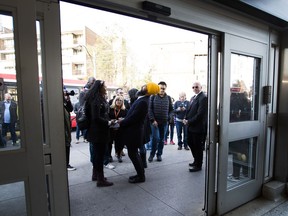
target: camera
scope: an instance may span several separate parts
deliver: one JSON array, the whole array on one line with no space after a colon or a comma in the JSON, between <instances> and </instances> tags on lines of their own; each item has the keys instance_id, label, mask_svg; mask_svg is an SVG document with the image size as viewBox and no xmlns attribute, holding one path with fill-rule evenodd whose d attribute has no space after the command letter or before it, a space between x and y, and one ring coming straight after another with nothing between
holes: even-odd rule
<instances>
[{"instance_id":1,"label":"camera","mask_svg":"<svg viewBox=\"0 0 288 216\"><path fill-rule=\"evenodd\" d=\"M64 96L74 96L75 94L74 90L71 90L70 92L66 90L65 92L64 90Z\"/></svg>"},{"instance_id":2,"label":"camera","mask_svg":"<svg viewBox=\"0 0 288 216\"><path fill-rule=\"evenodd\" d=\"M182 103L178 106L181 108L185 107L184 106L184 104Z\"/></svg>"}]
</instances>

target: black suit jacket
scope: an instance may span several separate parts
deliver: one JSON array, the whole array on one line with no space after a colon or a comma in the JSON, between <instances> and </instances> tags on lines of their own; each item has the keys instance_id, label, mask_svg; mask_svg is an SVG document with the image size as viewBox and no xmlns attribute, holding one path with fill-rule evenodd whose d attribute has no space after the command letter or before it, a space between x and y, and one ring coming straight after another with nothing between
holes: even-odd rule
<instances>
[{"instance_id":1,"label":"black suit jacket","mask_svg":"<svg viewBox=\"0 0 288 216\"><path fill-rule=\"evenodd\" d=\"M208 107L208 103L207 96L202 92L200 92L190 105L188 109L186 114L186 118L188 121L188 132L197 133L206 133L207 127L207 119Z\"/></svg>"},{"instance_id":2,"label":"black suit jacket","mask_svg":"<svg viewBox=\"0 0 288 216\"><path fill-rule=\"evenodd\" d=\"M149 96L145 96L143 97L138 99L133 103L126 116L121 122L120 124L120 128L121 138L125 140L124 143L128 146L135 145L135 147L139 147L143 144L144 122L145 119L148 112L148 110Z\"/></svg>"},{"instance_id":3,"label":"black suit jacket","mask_svg":"<svg viewBox=\"0 0 288 216\"><path fill-rule=\"evenodd\" d=\"M10 102L11 103L10 106L9 110L10 112L10 118L11 124L15 124L16 123L18 119L17 110L17 106L16 101L15 103L12 99ZM0 103L0 123L2 124L4 121L4 115L5 107L5 103L6 102L2 101Z\"/></svg>"}]
</instances>

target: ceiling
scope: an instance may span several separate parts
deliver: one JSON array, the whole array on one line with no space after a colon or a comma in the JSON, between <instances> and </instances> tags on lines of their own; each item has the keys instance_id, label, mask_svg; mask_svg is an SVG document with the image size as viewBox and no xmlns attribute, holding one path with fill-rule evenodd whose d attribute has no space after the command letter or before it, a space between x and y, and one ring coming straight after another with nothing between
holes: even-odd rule
<instances>
[{"instance_id":1,"label":"ceiling","mask_svg":"<svg viewBox=\"0 0 288 216\"><path fill-rule=\"evenodd\" d=\"M230 7L254 17L259 18L275 26L282 28L288 28L288 12L287 14L288 6L288 1L286 0L213 0L213 1L229 7Z\"/></svg>"}]
</instances>

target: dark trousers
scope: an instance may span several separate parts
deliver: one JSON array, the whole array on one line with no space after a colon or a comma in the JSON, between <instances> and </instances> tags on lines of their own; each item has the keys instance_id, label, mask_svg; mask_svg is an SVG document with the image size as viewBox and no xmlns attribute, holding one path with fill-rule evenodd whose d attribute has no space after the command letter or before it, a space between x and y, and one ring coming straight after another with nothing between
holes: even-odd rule
<instances>
[{"instance_id":1,"label":"dark trousers","mask_svg":"<svg viewBox=\"0 0 288 216\"><path fill-rule=\"evenodd\" d=\"M194 133L188 132L187 141L188 144L191 150L192 154L192 155L194 159L195 166L200 168L202 167L203 159L203 145L204 147L203 138L204 134L200 133Z\"/></svg>"},{"instance_id":2,"label":"dark trousers","mask_svg":"<svg viewBox=\"0 0 288 216\"><path fill-rule=\"evenodd\" d=\"M66 166L68 166L70 162L70 146L66 146Z\"/></svg>"},{"instance_id":3,"label":"dark trousers","mask_svg":"<svg viewBox=\"0 0 288 216\"><path fill-rule=\"evenodd\" d=\"M141 159L141 157L138 151L138 148L134 145L127 145L128 155L133 164L138 176L143 177L144 177L144 171L145 173L143 163Z\"/></svg>"},{"instance_id":4,"label":"dark trousers","mask_svg":"<svg viewBox=\"0 0 288 216\"><path fill-rule=\"evenodd\" d=\"M111 130L110 134L111 136L111 151L112 149L112 144L114 140L115 151L116 155L117 153L119 156L122 151L124 147L123 143L120 136L119 130L113 130L115 129Z\"/></svg>"},{"instance_id":5,"label":"dark trousers","mask_svg":"<svg viewBox=\"0 0 288 216\"><path fill-rule=\"evenodd\" d=\"M15 130L15 123L3 123L2 126L2 136L5 137L6 137L8 131L10 131L11 135L11 140L12 138L13 143L16 143L17 139L17 136Z\"/></svg>"},{"instance_id":6,"label":"dark trousers","mask_svg":"<svg viewBox=\"0 0 288 216\"><path fill-rule=\"evenodd\" d=\"M104 165L107 165L110 161L110 160L112 157L111 153L112 151L112 146L113 142L114 141L110 142L107 144L104 156L104 162L103 160Z\"/></svg>"},{"instance_id":7,"label":"dark trousers","mask_svg":"<svg viewBox=\"0 0 288 216\"><path fill-rule=\"evenodd\" d=\"M92 143L91 142L92 146L90 146L90 150L92 150L92 154L91 152L93 166L96 170L99 173L103 173L103 167L104 157L107 145L106 143Z\"/></svg>"}]
</instances>

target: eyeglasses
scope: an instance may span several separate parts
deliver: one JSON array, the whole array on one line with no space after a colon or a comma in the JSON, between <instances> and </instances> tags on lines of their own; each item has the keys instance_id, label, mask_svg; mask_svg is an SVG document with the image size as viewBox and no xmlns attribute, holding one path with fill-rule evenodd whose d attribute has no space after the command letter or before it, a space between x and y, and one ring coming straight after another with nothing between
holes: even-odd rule
<instances>
[{"instance_id":1,"label":"eyeglasses","mask_svg":"<svg viewBox=\"0 0 288 216\"><path fill-rule=\"evenodd\" d=\"M196 89L200 87L198 86L193 86L192 89L196 88Z\"/></svg>"}]
</instances>

